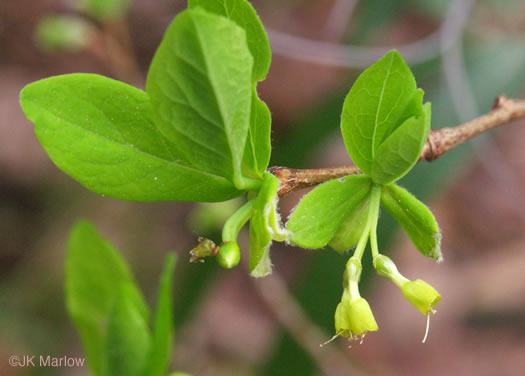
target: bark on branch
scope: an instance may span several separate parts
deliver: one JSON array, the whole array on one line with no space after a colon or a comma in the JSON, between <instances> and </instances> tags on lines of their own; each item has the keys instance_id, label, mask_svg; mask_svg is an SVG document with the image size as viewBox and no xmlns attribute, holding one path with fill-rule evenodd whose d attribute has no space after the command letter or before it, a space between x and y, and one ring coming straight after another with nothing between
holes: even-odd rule
<instances>
[{"instance_id":1,"label":"bark on branch","mask_svg":"<svg viewBox=\"0 0 525 376\"><path fill-rule=\"evenodd\" d=\"M463 124L454 127L431 130L427 141L424 146L419 160L425 160L431 162L461 144L482 133L517 119L525 118L525 100L510 99L502 95L496 98L490 112ZM312 169L296 169L285 167L276 166L269 168L270 172L280 179L281 183L278 193L280 198L291 192L320 184L333 179L362 172L355 166L344 166L332 168Z\"/></svg>"}]
</instances>

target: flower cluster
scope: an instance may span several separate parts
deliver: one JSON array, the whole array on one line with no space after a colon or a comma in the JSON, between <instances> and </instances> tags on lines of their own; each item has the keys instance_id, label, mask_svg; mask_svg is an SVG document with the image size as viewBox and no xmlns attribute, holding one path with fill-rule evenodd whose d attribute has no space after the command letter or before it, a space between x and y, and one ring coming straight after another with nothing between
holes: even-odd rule
<instances>
[{"instance_id":1,"label":"flower cluster","mask_svg":"<svg viewBox=\"0 0 525 376\"><path fill-rule=\"evenodd\" d=\"M368 303L365 299L360 296L358 285L360 279L362 268L360 259L354 256L347 261L343 281L343 292L341 301L336 308L335 317L335 328L336 334L334 338L340 336L346 337L350 340L361 339L370 331L378 331L378 326ZM419 279L412 281L408 279L401 274L392 260L386 256L378 253L373 260L374 267L379 275L389 278L400 288L404 297L421 312L425 315L435 312L434 308L441 298L441 295L431 286L427 283Z\"/></svg>"}]
</instances>

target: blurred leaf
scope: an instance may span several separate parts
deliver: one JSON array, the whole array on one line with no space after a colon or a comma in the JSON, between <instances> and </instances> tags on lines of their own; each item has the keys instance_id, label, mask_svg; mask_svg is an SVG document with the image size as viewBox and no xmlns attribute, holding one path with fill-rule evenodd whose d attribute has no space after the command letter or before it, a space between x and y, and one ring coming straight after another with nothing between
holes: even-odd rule
<instances>
[{"instance_id":1,"label":"blurred leaf","mask_svg":"<svg viewBox=\"0 0 525 376\"><path fill-rule=\"evenodd\" d=\"M173 275L175 264L175 254L169 254L166 258L164 270L162 274L158 294L158 299L153 330L153 341L148 361L148 365L145 370L144 376L163 376L169 364L172 344L173 326Z\"/></svg>"},{"instance_id":2,"label":"blurred leaf","mask_svg":"<svg viewBox=\"0 0 525 376\"><path fill-rule=\"evenodd\" d=\"M36 28L36 40L40 47L48 51L65 51L74 52L86 47L91 40L95 31L93 26L84 19L73 16L65 16L49 15L41 18Z\"/></svg>"},{"instance_id":3,"label":"blurred leaf","mask_svg":"<svg viewBox=\"0 0 525 376\"><path fill-rule=\"evenodd\" d=\"M343 181L339 179L332 180L317 187L304 196L292 213L287 224L287 229L291 232L290 239L292 243L305 248L322 248L328 244L347 215L350 215L367 196L370 192L371 182L369 177L360 175L346 176Z\"/></svg>"},{"instance_id":4,"label":"blurred leaf","mask_svg":"<svg viewBox=\"0 0 525 376\"><path fill-rule=\"evenodd\" d=\"M112 245L99 235L94 226L89 221L81 220L76 223L71 232L69 240L65 268L66 302L68 311L80 334L88 361L96 375L105 375L106 365L104 356L105 346L105 329L114 302L118 293L119 286L124 284L128 285L133 284L132 276L126 264ZM140 313L144 316L144 304Z\"/></svg>"},{"instance_id":5,"label":"blurred leaf","mask_svg":"<svg viewBox=\"0 0 525 376\"><path fill-rule=\"evenodd\" d=\"M198 234L204 234L216 231L220 231L228 218L238 209L242 206L244 200L239 197L234 199L216 203L200 203L194 206L189 217L189 224L192 231Z\"/></svg>"},{"instance_id":6,"label":"blurred leaf","mask_svg":"<svg viewBox=\"0 0 525 376\"><path fill-rule=\"evenodd\" d=\"M99 20L103 21L120 19L125 17L131 4L131 0L68 0L75 8L82 10L91 16Z\"/></svg>"},{"instance_id":7,"label":"blurred leaf","mask_svg":"<svg viewBox=\"0 0 525 376\"><path fill-rule=\"evenodd\" d=\"M176 147L162 136L153 122L150 102L147 93L118 81L92 74L71 74L49 78L27 85L21 93L21 105L27 117L36 124L35 132L40 142L57 166L88 188L100 194L121 199L143 201L166 200L221 201L241 194L223 177L191 167L181 157Z\"/></svg>"},{"instance_id":8,"label":"blurred leaf","mask_svg":"<svg viewBox=\"0 0 525 376\"><path fill-rule=\"evenodd\" d=\"M167 30L150 67L146 88L151 99L155 121L163 133L176 144L178 149L194 168L225 177L242 190L244 182L242 177L241 166L248 132L251 101L251 76L253 60L247 47L244 31L233 22L225 18L204 11L198 8L184 11L178 15Z\"/></svg>"},{"instance_id":9,"label":"blurred leaf","mask_svg":"<svg viewBox=\"0 0 525 376\"><path fill-rule=\"evenodd\" d=\"M109 375L117 375L136 376L141 374L144 370L149 352L150 352L152 339L148 325L149 318L145 315L143 303L139 292L133 283L122 283L114 287L118 293L110 312L107 324L106 350Z\"/></svg>"}]
</instances>

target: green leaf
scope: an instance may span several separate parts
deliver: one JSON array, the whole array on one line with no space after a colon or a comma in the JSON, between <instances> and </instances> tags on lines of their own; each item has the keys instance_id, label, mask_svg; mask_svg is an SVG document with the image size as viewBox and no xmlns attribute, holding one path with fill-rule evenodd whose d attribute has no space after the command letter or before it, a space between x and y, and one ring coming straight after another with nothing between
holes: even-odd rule
<instances>
[{"instance_id":1,"label":"green leaf","mask_svg":"<svg viewBox=\"0 0 525 376\"><path fill-rule=\"evenodd\" d=\"M410 117L421 114L420 102L422 98L422 92L418 92L413 75L401 56L397 51L391 51L363 72L355 82L345 100L343 108L341 127L346 147L355 164L366 174L373 176L373 169L374 161L381 155L379 149L382 143L386 142L396 129Z\"/></svg>"},{"instance_id":2,"label":"green leaf","mask_svg":"<svg viewBox=\"0 0 525 376\"><path fill-rule=\"evenodd\" d=\"M419 116L415 116L408 119L404 122L383 142L377 150L376 157L372 166L371 177L376 183L383 184L387 184L396 181L408 173L417 162L428 136L430 130L431 108L430 103L426 103L424 107L424 113Z\"/></svg>"},{"instance_id":3,"label":"green leaf","mask_svg":"<svg viewBox=\"0 0 525 376\"><path fill-rule=\"evenodd\" d=\"M169 254L166 259L164 270L162 274L158 294L158 299L153 330L153 341L150 355L148 361L148 365L143 376L161 376L165 375L166 370L169 364L171 352L173 328L173 303L172 305L173 293L172 289L173 281L173 273L175 265L175 254Z\"/></svg>"},{"instance_id":4,"label":"green leaf","mask_svg":"<svg viewBox=\"0 0 525 376\"><path fill-rule=\"evenodd\" d=\"M109 316L107 324L107 329L106 350L109 375L123 375L134 376L142 374L144 370L149 352L151 347L151 336L148 325L149 318L145 315L143 302L139 292L133 283L123 283L113 288L118 292Z\"/></svg>"},{"instance_id":5,"label":"green leaf","mask_svg":"<svg viewBox=\"0 0 525 376\"><path fill-rule=\"evenodd\" d=\"M353 175L338 179L332 180L317 187L303 197L292 213L287 224L287 229L291 232L290 239L291 243L298 245L304 248L321 248L327 245L334 237L345 220L354 215L353 211L362 209L361 204L368 198L371 188L371 181L369 177L361 175ZM340 250L341 239L336 239L336 245Z\"/></svg>"},{"instance_id":6,"label":"green leaf","mask_svg":"<svg viewBox=\"0 0 525 376\"><path fill-rule=\"evenodd\" d=\"M438 262L442 260L441 247L440 249L441 234L437 223L431 211L421 202L403 188L394 184L384 185L382 190L381 203L392 216L401 224L416 247L423 255L436 259Z\"/></svg>"},{"instance_id":7,"label":"green leaf","mask_svg":"<svg viewBox=\"0 0 525 376\"><path fill-rule=\"evenodd\" d=\"M367 224L370 195L367 195L364 199L359 202L356 206L345 215L341 223L334 234L328 245L335 250L339 252L344 252L356 246Z\"/></svg>"},{"instance_id":8,"label":"green leaf","mask_svg":"<svg viewBox=\"0 0 525 376\"><path fill-rule=\"evenodd\" d=\"M106 365L104 356L105 342L105 326L120 285L133 283L133 279L127 266L114 247L101 236L90 222L81 220L74 225L69 238L65 267L65 281L66 303L68 312L80 334L88 362L96 375L105 375Z\"/></svg>"},{"instance_id":9,"label":"green leaf","mask_svg":"<svg viewBox=\"0 0 525 376\"><path fill-rule=\"evenodd\" d=\"M271 262L269 254L273 231L271 223L271 218L272 212L275 208L275 201L279 185L279 179L272 174L268 173L264 173L264 179L263 184L254 202L254 213L250 221L250 225L249 232L250 236L249 247L249 267L251 275L255 277L263 277L271 272Z\"/></svg>"},{"instance_id":10,"label":"green leaf","mask_svg":"<svg viewBox=\"0 0 525 376\"><path fill-rule=\"evenodd\" d=\"M131 4L131 0L76 0L78 8L84 11L89 15L97 19L102 21L111 20L122 18L125 16Z\"/></svg>"},{"instance_id":11,"label":"green leaf","mask_svg":"<svg viewBox=\"0 0 525 376\"><path fill-rule=\"evenodd\" d=\"M226 17L233 21L245 30L249 50L254 59L253 70L253 77L252 104L250 118L250 126L243 161L243 165L246 175L262 179L262 172L268 167L271 151L270 135L271 127L271 114L266 104L259 99L256 88L256 83L265 79L271 62L271 50L268 38L263 26L255 11L249 2L244 0L188 0L188 7L202 7L207 11Z\"/></svg>"},{"instance_id":12,"label":"green leaf","mask_svg":"<svg viewBox=\"0 0 525 376\"><path fill-rule=\"evenodd\" d=\"M253 74L254 81L260 81L264 80L268 72L271 61L271 50L268 37L261 22L254 9L248 1L244 0L188 0L188 9L199 6L210 12L226 17L234 22L246 31L246 38L249 50L254 59Z\"/></svg>"},{"instance_id":13,"label":"green leaf","mask_svg":"<svg viewBox=\"0 0 525 376\"><path fill-rule=\"evenodd\" d=\"M247 175L257 178L261 178L264 171L268 166L270 160L271 150L271 142L270 138L271 130L271 114L266 104L259 99L254 85L252 97L252 103L250 119L250 126L243 159L243 165Z\"/></svg>"},{"instance_id":14,"label":"green leaf","mask_svg":"<svg viewBox=\"0 0 525 376\"><path fill-rule=\"evenodd\" d=\"M225 177L241 190L247 187L241 171L241 165L246 143L250 119L252 82L251 77L253 59L248 49L244 30L228 19L197 8L184 11L178 15L167 30L151 64L147 81L146 90L151 99L155 122L166 136L177 145L178 149L194 168Z\"/></svg>"},{"instance_id":15,"label":"green leaf","mask_svg":"<svg viewBox=\"0 0 525 376\"><path fill-rule=\"evenodd\" d=\"M89 189L97 193L120 199L143 201L166 200L211 201L221 201L237 196L241 193L224 177L192 167L180 154L179 150L159 132L152 119L152 112L147 93L115 80L92 74L71 74L44 79L26 86L21 93L21 105L27 117L36 124L35 132L40 142L57 166Z\"/></svg>"}]
</instances>

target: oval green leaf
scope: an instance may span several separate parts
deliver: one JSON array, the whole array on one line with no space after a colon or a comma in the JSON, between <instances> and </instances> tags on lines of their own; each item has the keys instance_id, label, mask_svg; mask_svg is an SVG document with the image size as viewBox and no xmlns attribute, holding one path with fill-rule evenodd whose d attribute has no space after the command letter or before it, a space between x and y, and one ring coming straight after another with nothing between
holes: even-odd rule
<instances>
[{"instance_id":1,"label":"oval green leaf","mask_svg":"<svg viewBox=\"0 0 525 376\"><path fill-rule=\"evenodd\" d=\"M436 220L431 211L420 201L404 189L394 184L384 185L382 190L381 203L385 208L402 226L418 250L425 256L433 258L439 262L442 258L441 247L440 248L441 236L440 231Z\"/></svg>"},{"instance_id":2,"label":"oval green leaf","mask_svg":"<svg viewBox=\"0 0 525 376\"><path fill-rule=\"evenodd\" d=\"M118 294L118 286L125 284L133 284L133 278L127 265L113 245L101 236L93 225L89 221L81 220L76 223L71 231L68 243L65 266L65 286L66 304L69 315L72 319L80 335L88 362L95 375L105 374L107 359L105 355L106 325L111 313L112 308ZM141 315L147 317L147 308L142 297L138 297Z\"/></svg>"},{"instance_id":3,"label":"oval green leaf","mask_svg":"<svg viewBox=\"0 0 525 376\"><path fill-rule=\"evenodd\" d=\"M399 53L395 50L390 52L363 72L355 82L345 100L343 108L341 127L346 147L355 164L366 174L372 175L372 165L379 154L378 149L385 139L391 133L408 118L421 113L421 108L414 105L419 99L415 80L410 70Z\"/></svg>"},{"instance_id":4,"label":"oval green leaf","mask_svg":"<svg viewBox=\"0 0 525 376\"><path fill-rule=\"evenodd\" d=\"M225 177L241 189L245 188L241 167L250 121L253 59L247 46L245 32L236 23L225 18L205 11L200 8L186 10L179 14L168 28L151 64L147 81L146 90L151 99L155 121L164 135L177 145L178 149L194 168Z\"/></svg>"},{"instance_id":5,"label":"oval green leaf","mask_svg":"<svg viewBox=\"0 0 525 376\"><path fill-rule=\"evenodd\" d=\"M230 181L219 175L191 167L174 144L164 137L153 122L151 105L147 94L140 90L115 80L92 74L73 74L53 77L32 83L24 88L21 94L21 106L26 115L35 125L35 132L41 144L58 167L89 189L97 193L120 199L143 201L169 200L204 201L211 202L227 200L241 194Z\"/></svg>"},{"instance_id":6,"label":"oval green leaf","mask_svg":"<svg viewBox=\"0 0 525 376\"><path fill-rule=\"evenodd\" d=\"M290 233L290 242L304 248L322 248L330 242L345 219L353 215L353 211L359 208L360 203L368 197L371 189L371 181L369 177L361 175L353 175L338 179L332 180L317 187L303 197L290 216L286 226Z\"/></svg>"}]
</instances>

